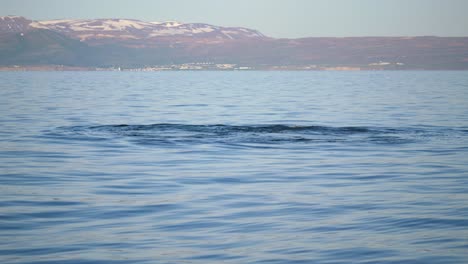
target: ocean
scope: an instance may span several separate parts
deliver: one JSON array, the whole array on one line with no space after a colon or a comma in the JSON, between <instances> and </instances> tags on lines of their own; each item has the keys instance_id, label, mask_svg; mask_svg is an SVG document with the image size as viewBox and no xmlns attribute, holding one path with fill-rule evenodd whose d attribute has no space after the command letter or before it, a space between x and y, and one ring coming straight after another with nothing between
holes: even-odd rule
<instances>
[{"instance_id":1,"label":"ocean","mask_svg":"<svg viewBox=\"0 0 468 264\"><path fill-rule=\"evenodd\" d=\"M459 71L278 72L247 71L227 72L180 72L0 72L0 263L7 263L278 263L468 263L468 73Z\"/></svg>"}]
</instances>

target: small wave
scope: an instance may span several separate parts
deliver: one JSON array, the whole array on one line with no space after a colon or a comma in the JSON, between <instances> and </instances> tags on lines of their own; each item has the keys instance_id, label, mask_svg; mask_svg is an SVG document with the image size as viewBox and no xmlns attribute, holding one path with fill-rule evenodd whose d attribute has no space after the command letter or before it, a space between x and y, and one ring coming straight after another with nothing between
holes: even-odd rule
<instances>
[{"instance_id":1,"label":"small wave","mask_svg":"<svg viewBox=\"0 0 468 264\"><path fill-rule=\"evenodd\" d=\"M48 135L73 140L103 140L124 139L136 144L143 145L199 144L226 144L236 146L242 146L246 144L267 145L289 144L338 143L342 142L378 144L400 144L412 142L411 132L401 129L352 126L342 127L287 125L282 124L262 125L227 125L221 124L207 125L174 124L162 123L160 124L138 125L119 124L115 125L81 126L59 127Z\"/></svg>"},{"instance_id":2,"label":"small wave","mask_svg":"<svg viewBox=\"0 0 468 264\"><path fill-rule=\"evenodd\" d=\"M252 125L246 126L224 125L220 124L214 125L196 125L174 124L169 124L164 123L160 124L140 125L129 125L125 124L113 125L87 126L82 126L68 127L69 129L79 131L87 130L91 131L112 132L120 132L125 133L131 131L176 131L199 132L204 132L216 134L227 133L286 133L290 132L319 133L337 133L344 134L361 133L378 132L365 127L338 127L316 126L281 125L276 124L274 125Z\"/></svg>"}]
</instances>

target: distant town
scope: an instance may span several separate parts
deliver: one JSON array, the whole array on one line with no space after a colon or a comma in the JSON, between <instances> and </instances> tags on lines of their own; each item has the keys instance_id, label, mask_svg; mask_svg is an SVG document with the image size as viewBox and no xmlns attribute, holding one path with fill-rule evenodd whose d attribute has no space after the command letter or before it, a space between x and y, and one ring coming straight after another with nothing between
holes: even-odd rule
<instances>
[{"instance_id":1,"label":"distant town","mask_svg":"<svg viewBox=\"0 0 468 264\"><path fill-rule=\"evenodd\" d=\"M284 65L278 66L266 65L254 66L250 65L248 66L244 65L232 64L227 63L223 64L208 62L196 62L194 63L190 63L163 65L157 65L141 67L124 67L120 66L102 67L80 67L61 65L32 65L26 66L22 65L6 66L0 66L0 71L121 71L144 72L171 71L250 71L254 70L277 71L345 71L378 70L398 70L403 69L404 63L378 62L366 65L354 66L334 66L312 65Z\"/></svg>"}]
</instances>

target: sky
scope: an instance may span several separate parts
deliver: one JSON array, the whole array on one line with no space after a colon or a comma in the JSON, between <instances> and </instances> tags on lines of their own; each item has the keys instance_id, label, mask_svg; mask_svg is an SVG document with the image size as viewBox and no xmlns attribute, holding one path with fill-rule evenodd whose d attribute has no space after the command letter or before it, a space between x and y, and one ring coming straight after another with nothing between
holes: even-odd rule
<instances>
[{"instance_id":1,"label":"sky","mask_svg":"<svg viewBox=\"0 0 468 264\"><path fill-rule=\"evenodd\" d=\"M0 0L0 16L11 15L19 15L35 20L41 20L71 18L129 18L150 21L158 21L173 20L190 23L198 22L222 26L238 26L256 29L269 36L281 38L320 37L377 36L468 36L468 0Z\"/></svg>"}]
</instances>

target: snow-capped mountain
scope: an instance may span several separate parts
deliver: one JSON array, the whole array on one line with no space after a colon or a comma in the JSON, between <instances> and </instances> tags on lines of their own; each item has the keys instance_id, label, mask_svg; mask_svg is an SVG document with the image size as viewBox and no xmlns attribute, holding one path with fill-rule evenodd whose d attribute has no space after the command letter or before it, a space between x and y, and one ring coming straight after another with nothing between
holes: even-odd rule
<instances>
[{"instance_id":1,"label":"snow-capped mountain","mask_svg":"<svg viewBox=\"0 0 468 264\"><path fill-rule=\"evenodd\" d=\"M26 31L34 29L44 29L51 30L82 41L105 39L138 40L147 40L164 37L182 37L201 38L219 40L233 40L259 38L265 38L265 36L256 30L238 27L223 27L200 23L183 23L174 21L156 22L148 22L132 19L71 19L57 20L33 21L17 16L9 16L5 17L0 17L0 32L17 32Z\"/></svg>"}]
</instances>

